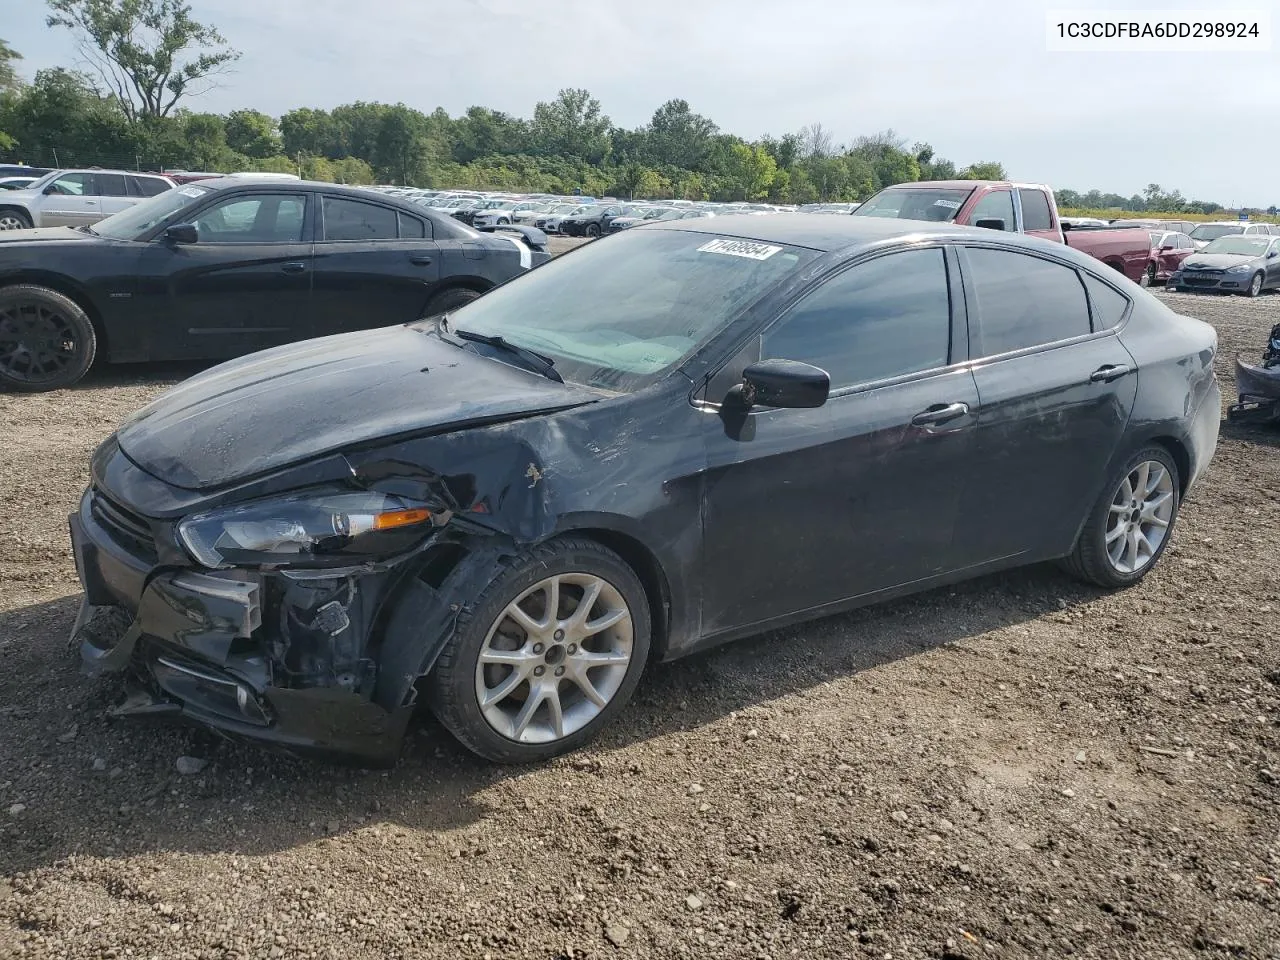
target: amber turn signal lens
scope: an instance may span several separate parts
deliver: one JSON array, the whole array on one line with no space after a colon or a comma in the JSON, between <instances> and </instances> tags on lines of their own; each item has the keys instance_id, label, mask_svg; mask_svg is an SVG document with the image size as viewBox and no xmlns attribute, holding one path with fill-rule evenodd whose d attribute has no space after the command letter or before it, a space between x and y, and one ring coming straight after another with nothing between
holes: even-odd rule
<instances>
[{"instance_id":1,"label":"amber turn signal lens","mask_svg":"<svg viewBox=\"0 0 1280 960\"><path fill-rule=\"evenodd\" d=\"M429 510L417 508L376 514L373 519L373 530L386 530L430 521L432 515Z\"/></svg>"}]
</instances>

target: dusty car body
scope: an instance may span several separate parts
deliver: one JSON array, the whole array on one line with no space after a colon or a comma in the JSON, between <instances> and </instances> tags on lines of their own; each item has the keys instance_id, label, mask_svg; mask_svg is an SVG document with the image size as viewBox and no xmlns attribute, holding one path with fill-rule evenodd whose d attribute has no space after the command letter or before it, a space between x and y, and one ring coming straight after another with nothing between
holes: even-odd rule
<instances>
[{"instance_id":1,"label":"dusty car body","mask_svg":"<svg viewBox=\"0 0 1280 960\"><path fill-rule=\"evenodd\" d=\"M129 671L139 688L122 713L179 715L233 735L370 762L393 762L410 713L421 701L470 749L504 763L546 758L585 742L624 705L648 660L675 658L737 637L1016 565L1070 555L1080 575L1113 587L1136 582L1158 558L1184 495L1213 456L1219 416L1214 333L1060 244L926 223L782 214L650 223L573 251L438 320L308 341L244 357L195 376L144 408L99 447L70 532L85 599L73 636L90 671ZM826 298L866 306L868 319L927 315L920 339L883 328L852 345L790 340ZM1058 315L1028 342L1020 321Z\"/></svg>"},{"instance_id":2,"label":"dusty car body","mask_svg":"<svg viewBox=\"0 0 1280 960\"><path fill-rule=\"evenodd\" d=\"M1266 234L1220 236L1184 259L1170 275L1167 285L1179 292L1240 294L1256 298L1267 290L1280 289L1280 238Z\"/></svg>"}]
</instances>

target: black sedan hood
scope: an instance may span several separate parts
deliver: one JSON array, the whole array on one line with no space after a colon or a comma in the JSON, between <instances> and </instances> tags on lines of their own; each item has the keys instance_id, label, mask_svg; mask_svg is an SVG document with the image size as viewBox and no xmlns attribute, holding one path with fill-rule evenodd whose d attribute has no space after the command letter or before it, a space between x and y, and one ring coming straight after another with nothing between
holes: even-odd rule
<instances>
[{"instance_id":1,"label":"black sedan hood","mask_svg":"<svg viewBox=\"0 0 1280 960\"><path fill-rule=\"evenodd\" d=\"M0 232L0 245L22 243L56 241L88 241L102 239L88 232L76 230L70 227L62 226Z\"/></svg>"},{"instance_id":2,"label":"black sedan hood","mask_svg":"<svg viewBox=\"0 0 1280 960\"><path fill-rule=\"evenodd\" d=\"M1188 257L1182 264L1183 269L1197 270L1202 269L1225 269L1240 264L1249 262L1260 258L1250 255L1217 254L1207 255L1199 253Z\"/></svg>"},{"instance_id":3,"label":"black sedan hood","mask_svg":"<svg viewBox=\"0 0 1280 960\"><path fill-rule=\"evenodd\" d=\"M559 383L447 343L422 326L397 326L301 342L256 353L218 366L183 382L139 411L117 431L122 451L137 465L159 479L185 489L206 489L241 481L325 454L411 434L440 432L570 408L597 400L602 395L581 386Z\"/></svg>"}]
</instances>

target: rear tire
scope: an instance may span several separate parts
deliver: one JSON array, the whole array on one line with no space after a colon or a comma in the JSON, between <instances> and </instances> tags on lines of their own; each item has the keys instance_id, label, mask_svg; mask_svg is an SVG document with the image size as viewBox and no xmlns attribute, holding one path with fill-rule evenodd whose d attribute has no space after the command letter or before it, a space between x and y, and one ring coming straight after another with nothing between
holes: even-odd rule
<instances>
[{"instance_id":1,"label":"rear tire","mask_svg":"<svg viewBox=\"0 0 1280 960\"><path fill-rule=\"evenodd\" d=\"M33 224L29 215L21 210L13 208L0 210L0 231L32 228Z\"/></svg>"},{"instance_id":2,"label":"rear tire","mask_svg":"<svg viewBox=\"0 0 1280 960\"><path fill-rule=\"evenodd\" d=\"M0 387L22 392L43 392L67 387L79 381L90 368L96 355L96 335L90 318L75 301L61 293L40 285L18 284L0 288Z\"/></svg>"},{"instance_id":3,"label":"rear tire","mask_svg":"<svg viewBox=\"0 0 1280 960\"><path fill-rule=\"evenodd\" d=\"M463 608L450 641L440 655L426 682L427 703L440 721L467 749L489 760L509 764L538 762L574 750L595 737L628 702L638 683L650 652L651 626L647 595L637 575L617 554L593 540L566 536L526 550L502 563L504 569ZM594 601L578 622L578 604L591 584L599 584ZM593 622L607 624L595 631L585 630ZM557 606L549 615L547 605L553 595Z\"/></svg>"},{"instance_id":4,"label":"rear tire","mask_svg":"<svg viewBox=\"0 0 1280 960\"><path fill-rule=\"evenodd\" d=\"M1072 552L1064 561L1065 568L1076 578L1109 589L1126 587L1140 582L1159 560L1172 537L1180 507L1180 478L1176 463L1165 448L1153 444L1133 454L1114 474L1091 510ZM1147 486L1150 490L1137 490L1135 480ZM1127 549L1132 543L1132 555Z\"/></svg>"},{"instance_id":5,"label":"rear tire","mask_svg":"<svg viewBox=\"0 0 1280 960\"><path fill-rule=\"evenodd\" d=\"M423 311L422 318L429 318L447 313L479 298L481 294L473 290L465 288L451 288L440 292L431 297Z\"/></svg>"}]
</instances>

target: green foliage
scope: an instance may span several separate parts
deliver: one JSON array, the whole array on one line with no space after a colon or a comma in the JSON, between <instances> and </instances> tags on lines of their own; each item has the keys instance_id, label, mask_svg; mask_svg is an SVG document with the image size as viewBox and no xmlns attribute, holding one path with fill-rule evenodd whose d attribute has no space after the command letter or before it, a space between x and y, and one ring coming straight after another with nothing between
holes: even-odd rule
<instances>
[{"instance_id":1,"label":"green foliage","mask_svg":"<svg viewBox=\"0 0 1280 960\"><path fill-rule=\"evenodd\" d=\"M15 90L21 82L15 67L15 61L22 59L21 54L11 48L4 40L0 39L0 93Z\"/></svg>"},{"instance_id":2,"label":"green foliage","mask_svg":"<svg viewBox=\"0 0 1280 960\"><path fill-rule=\"evenodd\" d=\"M274 119L263 113L249 108L230 112L225 119L225 138L230 148L240 154L256 159L272 157L280 154L282 149L282 141L277 131Z\"/></svg>"},{"instance_id":3,"label":"green foliage","mask_svg":"<svg viewBox=\"0 0 1280 960\"><path fill-rule=\"evenodd\" d=\"M963 169L956 175L957 179L972 180L991 180L1000 181L1009 179L1001 163L991 161L971 164Z\"/></svg>"},{"instance_id":4,"label":"green foliage","mask_svg":"<svg viewBox=\"0 0 1280 960\"><path fill-rule=\"evenodd\" d=\"M591 96L586 89L561 89L553 101L536 103L532 127L533 140L541 154L588 161L592 164L601 164L609 154L611 121L602 111L600 102Z\"/></svg>"},{"instance_id":5,"label":"green foliage","mask_svg":"<svg viewBox=\"0 0 1280 960\"><path fill-rule=\"evenodd\" d=\"M46 21L50 27L63 26L72 32L82 55L86 58L129 119L169 116L182 98L207 89L209 80L239 57L215 28L193 20L190 6L178 0L46 0L51 11Z\"/></svg>"}]
</instances>

